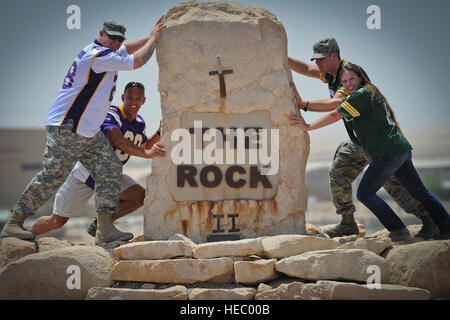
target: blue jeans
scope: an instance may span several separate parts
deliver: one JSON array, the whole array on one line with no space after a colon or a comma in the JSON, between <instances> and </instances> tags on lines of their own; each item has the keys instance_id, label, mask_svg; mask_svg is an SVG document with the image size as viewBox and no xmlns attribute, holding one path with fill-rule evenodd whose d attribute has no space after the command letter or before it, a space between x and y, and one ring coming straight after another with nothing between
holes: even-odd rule
<instances>
[{"instance_id":1,"label":"blue jeans","mask_svg":"<svg viewBox=\"0 0 450 320\"><path fill-rule=\"evenodd\" d=\"M376 193L392 175L399 181L412 196L420 202L438 227L441 233L445 233L450 232L450 216L439 200L424 186L411 160L411 151L398 156L383 156L373 159L370 163L360 183L357 193L357 198L376 215L380 222L390 231L397 231L406 227L398 216L393 211Z\"/></svg>"}]
</instances>

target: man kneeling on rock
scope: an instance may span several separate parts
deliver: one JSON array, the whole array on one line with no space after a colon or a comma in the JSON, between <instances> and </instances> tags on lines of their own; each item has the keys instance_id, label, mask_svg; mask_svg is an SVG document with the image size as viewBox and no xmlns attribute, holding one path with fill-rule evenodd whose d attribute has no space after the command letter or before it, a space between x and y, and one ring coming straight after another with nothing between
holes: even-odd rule
<instances>
[{"instance_id":1,"label":"man kneeling on rock","mask_svg":"<svg viewBox=\"0 0 450 320\"><path fill-rule=\"evenodd\" d=\"M126 85L122 99L123 105L111 106L105 120L101 126L102 131L111 143L123 166L132 155L144 158L165 157L167 152L163 145L159 143L161 134L159 130L148 139L145 133L145 123L143 118L137 114L140 108L145 102L145 88L140 82L131 82ZM50 216L41 216L33 225L30 231L37 235L62 227L71 217L80 216L89 198L94 194L95 182L81 163L77 162L70 174L55 196L54 213ZM122 175L119 203L116 216L108 215L99 216L98 219L110 219L115 220L140 208L143 204L145 193L144 188L127 175ZM112 223L108 224L100 223L99 226L105 225L110 226L106 229L97 228L97 218L88 226L88 233L96 238L96 244L105 243L119 240L126 241L133 239L133 234L117 230Z\"/></svg>"}]
</instances>

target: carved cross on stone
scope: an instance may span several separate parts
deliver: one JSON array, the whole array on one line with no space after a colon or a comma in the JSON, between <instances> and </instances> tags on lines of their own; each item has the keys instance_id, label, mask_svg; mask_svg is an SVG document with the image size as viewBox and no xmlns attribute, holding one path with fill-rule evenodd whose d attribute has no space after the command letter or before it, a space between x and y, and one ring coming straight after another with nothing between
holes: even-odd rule
<instances>
[{"instance_id":1,"label":"carved cross on stone","mask_svg":"<svg viewBox=\"0 0 450 320\"><path fill-rule=\"evenodd\" d=\"M220 95L221 97L225 97L226 95L226 87L224 78L224 74L229 74L233 73L233 70L223 70L222 64L221 63L221 59L220 55L217 55L216 57L218 65L218 70L214 71L210 71L209 73L210 77L212 75L216 75L216 73L219 77L220 91Z\"/></svg>"}]
</instances>

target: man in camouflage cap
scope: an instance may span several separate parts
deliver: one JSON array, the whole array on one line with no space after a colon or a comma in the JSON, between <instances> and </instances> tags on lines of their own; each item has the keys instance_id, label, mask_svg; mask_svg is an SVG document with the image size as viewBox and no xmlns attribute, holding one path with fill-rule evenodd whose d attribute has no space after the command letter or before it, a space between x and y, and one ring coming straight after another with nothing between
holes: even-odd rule
<instances>
[{"instance_id":1,"label":"man in camouflage cap","mask_svg":"<svg viewBox=\"0 0 450 320\"><path fill-rule=\"evenodd\" d=\"M354 218L355 207L353 203L352 192L352 183L368 164L369 160L360 145L351 128L343 121L350 139L341 143L336 150L329 174L330 190L333 203L336 208L336 213L340 215L342 219L340 223L330 228L321 231L331 237L337 237L347 235L358 234L359 230ZM326 38L315 43L313 49L314 53L310 60L316 64L309 64L297 59L289 57L288 62L292 70L296 72L312 78L316 78L327 84L331 98L341 98L347 95L342 86L340 78L343 66L350 62L340 58L340 51L337 41L333 38ZM424 222L418 236L426 239L435 237L439 235L439 230L420 203L411 196L407 190L392 176L383 187L405 212L415 215ZM328 112L333 110L322 108L308 108L307 104L303 111ZM294 94L299 95L293 85ZM361 69L367 77L367 75L361 67Z\"/></svg>"},{"instance_id":2,"label":"man in camouflage cap","mask_svg":"<svg viewBox=\"0 0 450 320\"><path fill-rule=\"evenodd\" d=\"M125 33L127 28L114 20L105 20L103 24L102 31L106 33L109 37L113 36L114 37L120 37L115 39L119 40L123 40L122 41L126 40Z\"/></svg>"},{"instance_id":3,"label":"man in camouflage cap","mask_svg":"<svg viewBox=\"0 0 450 320\"><path fill-rule=\"evenodd\" d=\"M310 60L311 61L313 61L317 59L321 59L325 58L331 54L335 52L340 52L339 47L337 41L333 38L326 38L328 39L321 40L315 43L313 47L314 54Z\"/></svg>"}]
</instances>

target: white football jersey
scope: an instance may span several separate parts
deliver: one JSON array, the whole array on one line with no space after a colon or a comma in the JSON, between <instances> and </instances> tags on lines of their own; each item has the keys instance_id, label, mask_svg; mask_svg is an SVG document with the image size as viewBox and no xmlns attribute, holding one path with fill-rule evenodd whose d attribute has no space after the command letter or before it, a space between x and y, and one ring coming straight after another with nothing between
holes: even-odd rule
<instances>
[{"instance_id":1,"label":"white football jersey","mask_svg":"<svg viewBox=\"0 0 450 320\"><path fill-rule=\"evenodd\" d=\"M68 72L64 80L62 87L58 92L55 100L48 113L45 121L45 125L52 126L65 126L68 120L72 119L74 123L74 132L86 137L92 137L100 130L100 126L103 122L105 118L109 107L113 99L116 88L116 84L119 70L132 70L134 67L134 59L133 55L129 55L124 45L116 52L103 46L96 40L87 46L79 53L70 67Z\"/></svg>"}]
</instances>

